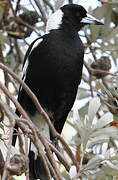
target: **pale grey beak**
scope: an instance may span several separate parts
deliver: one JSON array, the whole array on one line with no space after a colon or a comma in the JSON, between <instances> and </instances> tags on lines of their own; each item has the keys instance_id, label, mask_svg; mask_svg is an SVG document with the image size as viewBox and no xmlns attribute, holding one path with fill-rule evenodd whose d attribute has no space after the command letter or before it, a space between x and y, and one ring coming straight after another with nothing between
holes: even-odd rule
<instances>
[{"instance_id":1,"label":"pale grey beak","mask_svg":"<svg viewBox=\"0 0 118 180\"><path fill-rule=\"evenodd\" d=\"M88 14L87 15L87 16L83 18L82 19L80 22L86 24L93 24L100 25L104 25L101 21L92 16Z\"/></svg>"}]
</instances>

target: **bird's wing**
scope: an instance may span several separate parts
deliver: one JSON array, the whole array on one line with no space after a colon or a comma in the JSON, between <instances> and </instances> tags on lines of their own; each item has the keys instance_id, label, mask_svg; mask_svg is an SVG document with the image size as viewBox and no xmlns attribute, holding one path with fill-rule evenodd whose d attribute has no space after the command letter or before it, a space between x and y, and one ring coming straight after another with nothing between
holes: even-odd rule
<instances>
[{"instance_id":1,"label":"bird's wing","mask_svg":"<svg viewBox=\"0 0 118 180\"><path fill-rule=\"evenodd\" d=\"M32 50L33 47L33 49L43 40L43 36L42 36L40 37L39 37L32 42L29 47L26 53L24 59L23 66L24 68L25 63L29 56Z\"/></svg>"},{"instance_id":2,"label":"bird's wing","mask_svg":"<svg viewBox=\"0 0 118 180\"><path fill-rule=\"evenodd\" d=\"M24 78L24 73L25 75L28 65L28 58L34 48L39 45L42 40L43 40L43 36L39 37L32 42L29 47L25 55L22 69L23 72L22 79Z\"/></svg>"},{"instance_id":3,"label":"bird's wing","mask_svg":"<svg viewBox=\"0 0 118 180\"><path fill-rule=\"evenodd\" d=\"M43 36L42 36L40 37L39 37L32 42L29 47L25 55L22 69L23 70L22 79L24 81L26 76L27 68L29 63L28 62L28 58L34 48L43 40ZM23 97L22 88L22 87L20 84L18 95L18 99L19 103L23 104L21 102L21 101ZM15 146L17 135L15 135L13 137L13 141L12 142L13 146ZM18 127L16 123L15 127L14 134L18 133L17 132ZM20 114L18 110L16 108L16 113L19 117L20 115ZM25 90L24 92L26 93Z\"/></svg>"},{"instance_id":4,"label":"bird's wing","mask_svg":"<svg viewBox=\"0 0 118 180\"><path fill-rule=\"evenodd\" d=\"M22 80L25 81L27 70L29 62L28 58L34 48L38 46L43 40L43 36L39 37L32 42L29 47L25 55L23 64L22 69ZM20 84L18 95L18 101L20 102L21 97L21 93L22 87ZM18 111L16 110L17 115L18 113Z\"/></svg>"}]
</instances>

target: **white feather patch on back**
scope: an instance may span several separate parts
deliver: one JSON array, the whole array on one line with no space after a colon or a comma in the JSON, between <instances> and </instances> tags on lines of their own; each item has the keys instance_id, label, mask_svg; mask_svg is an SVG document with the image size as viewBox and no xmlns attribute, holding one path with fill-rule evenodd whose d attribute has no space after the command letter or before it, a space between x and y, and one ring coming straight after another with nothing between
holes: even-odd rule
<instances>
[{"instance_id":1,"label":"white feather patch on back","mask_svg":"<svg viewBox=\"0 0 118 180\"><path fill-rule=\"evenodd\" d=\"M56 13L53 13L50 17L47 22L46 29L46 33L50 33L48 32L53 29L57 29L61 26L59 25L62 24L63 13L64 14L61 9L58 10L54 12Z\"/></svg>"}]
</instances>

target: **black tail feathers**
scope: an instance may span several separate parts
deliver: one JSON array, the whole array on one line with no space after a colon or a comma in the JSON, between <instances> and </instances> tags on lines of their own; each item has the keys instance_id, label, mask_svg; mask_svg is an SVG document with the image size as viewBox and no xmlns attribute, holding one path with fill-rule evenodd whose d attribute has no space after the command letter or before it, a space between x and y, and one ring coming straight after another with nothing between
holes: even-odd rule
<instances>
[{"instance_id":1,"label":"black tail feathers","mask_svg":"<svg viewBox=\"0 0 118 180\"><path fill-rule=\"evenodd\" d=\"M46 176L46 172L43 162L41 158L37 156L35 160L35 153L33 151L29 151L29 170L30 180L34 180L38 179L43 180L48 180L48 178Z\"/></svg>"},{"instance_id":2,"label":"black tail feathers","mask_svg":"<svg viewBox=\"0 0 118 180\"><path fill-rule=\"evenodd\" d=\"M17 135L18 125L16 123L15 125L13 135L12 144L14 147L16 143ZM20 117L20 114L18 110L16 108L16 112L15 112L18 117Z\"/></svg>"}]
</instances>

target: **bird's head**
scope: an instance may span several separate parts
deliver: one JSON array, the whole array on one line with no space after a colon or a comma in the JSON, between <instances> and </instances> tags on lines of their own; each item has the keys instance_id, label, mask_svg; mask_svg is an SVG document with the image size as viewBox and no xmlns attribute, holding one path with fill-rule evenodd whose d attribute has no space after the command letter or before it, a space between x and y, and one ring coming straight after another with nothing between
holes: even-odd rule
<instances>
[{"instance_id":1,"label":"bird's head","mask_svg":"<svg viewBox=\"0 0 118 180\"><path fill-rule=\"evenodd\" d=\"M47 22L47 24L46 31L48 32L53 29L65 28L69 30L73 29L74 30L79 31L84 25L89 24L103 25L103 23L99 20L92 16L88 14L84 7L80 5L74 4L67 4L69 5L65 5L58 10L53 14L51 16Z\"/></svg>"}]
</instances>

